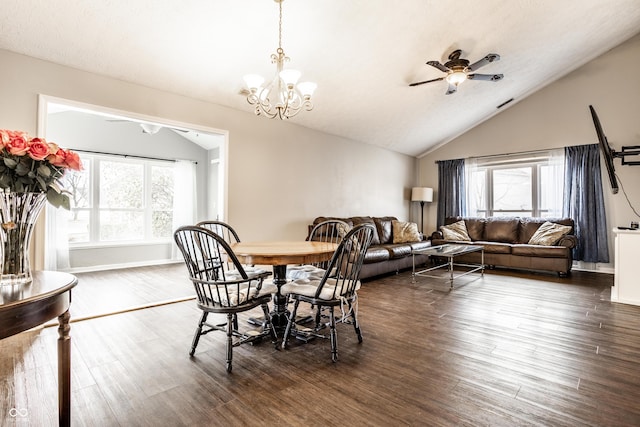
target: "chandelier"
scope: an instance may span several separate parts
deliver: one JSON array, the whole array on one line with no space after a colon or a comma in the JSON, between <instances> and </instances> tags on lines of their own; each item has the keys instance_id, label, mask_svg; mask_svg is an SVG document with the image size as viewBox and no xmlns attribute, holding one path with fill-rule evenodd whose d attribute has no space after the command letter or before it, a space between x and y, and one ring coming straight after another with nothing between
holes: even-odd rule
<instances>
[{"instance_id":1,"label":"chandelier","mask_svg":"<svg viewBox=\"0 0 640 427\"><path fill-rule=\"evenodd\" d=\"M314 108L310 98L318 85L311 82L297 82L301 75L300 71L289 69L284 69L284 63L290 60L285 54L282 48L282 4L283 0L273 0L279 4L279 38L277 52L271 55L271 62L276 64L277 71L273 79L266 86L262 86L265 80L262 76L254 74L243 76L249 91L247 98L250 105L255 105L255 114L274 118L287 119L295 116L302 110L310 111Z\"/></svg>"}]
</instances>

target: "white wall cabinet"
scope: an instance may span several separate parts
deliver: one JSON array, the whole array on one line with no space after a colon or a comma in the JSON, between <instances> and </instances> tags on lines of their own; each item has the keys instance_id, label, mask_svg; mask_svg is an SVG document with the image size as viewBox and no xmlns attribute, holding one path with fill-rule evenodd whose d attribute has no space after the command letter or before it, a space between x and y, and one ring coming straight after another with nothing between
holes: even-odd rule
<instances>
[{"instance_id":1,"label":"white wall cabinet","mask_svg":"<svg viewBox=\"0 0 640 427\"><path fill-rule=\"evenodd\" d=\"M615 270L614 285L611 291L611 301L636 305L640 305L640 230L623 230L616 228L613 231L615 235Z\"/></svg>"}]
</instances>

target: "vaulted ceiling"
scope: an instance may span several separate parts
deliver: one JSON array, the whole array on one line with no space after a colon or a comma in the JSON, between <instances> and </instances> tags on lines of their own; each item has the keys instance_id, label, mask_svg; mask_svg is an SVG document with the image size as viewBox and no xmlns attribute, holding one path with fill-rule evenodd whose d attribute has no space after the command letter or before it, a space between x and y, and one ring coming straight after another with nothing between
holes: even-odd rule
<instances>
[{"instance_id":1,"label":"vaulted ceiling","mask_svg":"<svg viewBox=\"0 0 640 427\"><path fill-rule=\"evenodd\" d=\"M304 112L291 120L299 125L416 156L451 140L500 111L495 107L512 98L517 102L640 32L640 0L459 0L454 2L445 0L286 0L283 4L283 49L291 59L289 66L302 71L302 79L317 82L313 112ZM243 74L258 73L270 80L276 69L269 61L278 44L278 4L271 0L186 0L174 1L140 0L63 1L1 0L0 48L49 61L253 113L253 109L240 93L244 90ZM444 63L453 49L462 49L462 56L473 62L492 52L502 57L477 72L505 74L501 82L465 81L454 95L445 95L447 84L442 81L409 88L411 82L441 77L444 73L424 63L431 59Z\"/></svg>"}]
</instances>

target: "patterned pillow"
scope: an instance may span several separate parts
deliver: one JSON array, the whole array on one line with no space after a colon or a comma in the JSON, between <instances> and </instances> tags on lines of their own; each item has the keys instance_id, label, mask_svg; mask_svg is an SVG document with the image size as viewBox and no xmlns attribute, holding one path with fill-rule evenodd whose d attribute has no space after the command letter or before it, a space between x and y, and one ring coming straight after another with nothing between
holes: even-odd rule
<instances>
[{"instance_id":1,"label":"patterned pillow","mask_svg":"<svg viewBox=\"0 0 640 427\"><path fill-rule=\"evenodd\" d=\"M406 243L419 242L421 241L421 237L416 223L396 221L392 221L393 235L393 243Z\"/></svg>"},{"instance_id":2,"label":"patterned pillow","mask_svg":"<svg viewBox=\"0 0 640 427\"><path fill-rule=\"evenodd\" d=\"M442 233L445 240L462 241L471 241L466 228L465 221L462 220L446 226L441 226L440 229Z\"/></svg>"},{"instance_id":3,"label":"patterned pillow","mask_svg":"<svg viewBox=\"0 0 640 427\"><path fill-rule=\"evenodd\" d=\"M528 243L532 245L541 245L550 246L554 245L565 235L571 231L571 227L545 221L538 229L531 238Z\"/></svg>"}]
</instances>

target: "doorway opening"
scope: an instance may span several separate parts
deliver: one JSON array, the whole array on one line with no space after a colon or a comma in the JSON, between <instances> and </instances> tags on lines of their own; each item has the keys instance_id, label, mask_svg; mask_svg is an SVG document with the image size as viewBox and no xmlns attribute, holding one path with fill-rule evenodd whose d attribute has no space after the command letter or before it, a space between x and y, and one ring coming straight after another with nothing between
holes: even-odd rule
<instances>
[{"instance_id":1,"label":"doorway opening","mask_svg":"<svg viewBox=\"0 0 640 427\"><path fill-rule=\"evenodd\" d=\"M36 251L43 255L42 265L48 269L78 272L142 266L167 263L178 258L172 236L172 230L181 225L189 225L204 219L226 220L227 212L227 173L228 131L202 126L41 95L39 101L38 134L63 147L76 151L87 159L83 191L86 197L71 208L75 223L68 222L69 212L48 207L41 248L36 247ZM185 181L184 177L157 183L151 182L154 171L172 168L174 164L185 164L192 178ZM163 182L171 184L169 206L164 212L148 207L157 202L158 188L162 189ZM129 199L108 197L110 191L131 192ZM150 195L135 187L134 182L140 182L139 187L155 189L156 193ZM188 206L191 211L185 216L186 205L183 200L185 193L192 193ZM114 179L113 173L121 173L122 178Z\"/></svg>"}]
</instances>

